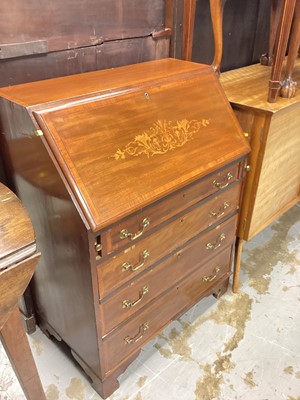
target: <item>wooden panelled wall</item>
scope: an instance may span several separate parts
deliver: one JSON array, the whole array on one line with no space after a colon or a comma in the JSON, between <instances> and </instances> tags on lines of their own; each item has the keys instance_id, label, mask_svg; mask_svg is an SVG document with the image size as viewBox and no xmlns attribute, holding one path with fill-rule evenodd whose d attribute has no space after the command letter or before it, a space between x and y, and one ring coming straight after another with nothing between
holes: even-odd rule
<instances>
[{"instance_id":1,"label":"wooden panelled wall","mask_svg":"<svg viewBox=\"0 0 300 400\"><path fill-rule=\"evenodd\" d=\"M14 84L106 68L165 57L169 54L169 41L168 32L163 33L165 27L173 27L173 43L170 55L181 59L183 12L184 0L98 0L84 0L75 2L71 0L45 2L37 0L1 0L0 5L0 87ZM224 11L224 55L222 65L224 71L257 62L260 55L267 48L270 0L227 0ZM209 0L197 0L193 52L193 60L197 62L210 63L213 57L213 44L209 6ZM170 11L173 7L173 19Z\"/></svg>"},{"instance_id":2,"label":"wooden panelled wall","mask_svg":"<svg viewBox=\"0 0 300 400\"><path fill-rule=\"evenodd\" d=\"M169 39L163 32L165 25L165 7L164 0L97 0L84 0L80 1L68 0L52 0L48 2L37 0L2 0L0 4L0 86L32 81L111 67L150 60L167 56L169 48Z\"/></svg>"}]
</instances>

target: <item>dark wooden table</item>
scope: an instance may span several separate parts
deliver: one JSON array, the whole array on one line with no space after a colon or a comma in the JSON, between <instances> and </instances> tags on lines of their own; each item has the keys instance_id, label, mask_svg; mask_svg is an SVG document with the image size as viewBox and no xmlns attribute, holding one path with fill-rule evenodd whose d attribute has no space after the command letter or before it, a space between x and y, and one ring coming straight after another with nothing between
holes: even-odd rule
<instances>
[{"instance_id":1,"label":"dark wooden table","mask_svg":"<svg viewBox=\"0 0 300 400\"><path fill-rule=\"evenodd\" d=\"M27 286L33 274L40 256L36 249L35 238L33 228L30 219L18 198L6 187L0 183L0 338L25 395L28 400L42 400L46 399L23 326L20 313L18 309L17 303Z\"/></svg>"}]
</instances>

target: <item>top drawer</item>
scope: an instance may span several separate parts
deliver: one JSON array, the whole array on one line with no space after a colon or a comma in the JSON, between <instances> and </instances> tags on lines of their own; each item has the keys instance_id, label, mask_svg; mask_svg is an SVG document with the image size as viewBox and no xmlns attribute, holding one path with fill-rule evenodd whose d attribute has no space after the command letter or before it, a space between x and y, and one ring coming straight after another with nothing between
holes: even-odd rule
<instances>
[{"instance_id":1,"label":"top drawer","mask_svg":"<svg viewBox=\"0 0 300 400\"><path fill-rule=\"evenodd\" d=\"M101 236L102 248L103 246L102 255L108 254L124 245L130 244L136 241L150 230L171 217L212 194L221 190L227 187L239 179L239 162L220 171L216 172L205 178L185 188L150 206L114 225Z\"/></svg>"}]
</instances>

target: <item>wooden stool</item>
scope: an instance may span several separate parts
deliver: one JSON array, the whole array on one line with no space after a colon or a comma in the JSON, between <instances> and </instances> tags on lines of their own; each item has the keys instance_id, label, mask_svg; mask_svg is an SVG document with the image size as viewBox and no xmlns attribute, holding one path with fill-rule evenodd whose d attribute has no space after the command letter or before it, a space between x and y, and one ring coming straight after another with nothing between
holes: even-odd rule
<instances>
[{"instance_id":1,"label":"wooden stool","mask_svg":"<svg viewBox=\"0 0 300 400\"><path fill-rule=\"evenodd\" d=\"M34 271L40 256L36 251L36 246L33 228L30 220L20 201L10 190L0 183L0 338L25 395L28 400L44 400L46 399L38 374L28 341L23 326L17 303L32 278Z\"/></svg>"}]
</instances>

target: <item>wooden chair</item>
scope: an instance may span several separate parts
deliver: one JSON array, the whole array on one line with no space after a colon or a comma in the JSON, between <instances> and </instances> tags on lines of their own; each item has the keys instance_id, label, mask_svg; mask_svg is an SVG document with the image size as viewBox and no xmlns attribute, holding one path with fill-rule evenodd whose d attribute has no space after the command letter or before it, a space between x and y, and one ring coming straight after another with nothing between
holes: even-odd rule
<instances>
[{"instance_id":1,"label":"wooden chair","mask_svg":"<svg viewBox=\"0 0 300 400\"><path fill-rule=\"evenodd\" d=\"M212 66L216 73L219 74L220 72L220 66L222 57L223 47L222 29L223 23L223 11L226 0L210 0L210 9L212 21L213 28L214 44L215 49L214 54L214 58ZM182 59L190 61L192 57L192 52L193 36L195 20L196 0L185 0L184 5L184 12L183 35L183 42Z\"/></svg>"},{"instance_id":2,"label":"wooden chair","mask_svg":"<svg viewBox=\"0 0 300 400\"><path fill-rule=\"evenodd\" d=\"M261 56L261 63L265 65L273 65L269 83L268 102L275 102L279 93L283 97L291 98L295 95L297 83L293 81L292 74L300 43L300 0L272 0L271 10L269 46L268 53ZM212 66L219 75L222 56L222 30L223 10L226 0L210 0L210 6L214 36L215 54ZM183 49L182 59L191 60L195 16L196 0L186 0L184 8ZM290 35L290 42L285 73L281 80L283 64L285 57L289 37ZM293 27L291 30L293 18L294 20Z\"/></svg>"},{"instance_id":3,"label":"wooden chair","mask_svg":"<svg viewBox=\"0 0 300 400\"><path fill-rule=\"evenodd\" d=\"M40 256L36 251L36 247L34 233L31 222L26 212L21 203L18 199L10 190L0 183L0 338L25 395L28 400L46 400L27 338L24 329L20 313L17 304L28 284L33 274Z\"/></svg>"}]
</instances>

